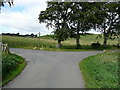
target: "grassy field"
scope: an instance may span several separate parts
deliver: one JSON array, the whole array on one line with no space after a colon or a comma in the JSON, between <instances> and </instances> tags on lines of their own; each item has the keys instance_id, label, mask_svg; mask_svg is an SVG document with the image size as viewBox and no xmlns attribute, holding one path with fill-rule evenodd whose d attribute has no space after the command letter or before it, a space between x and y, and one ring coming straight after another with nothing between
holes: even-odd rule
<instances>
[{"instance_id":1,"label":"grassy field","mask_svg":"<svg viewBox=\"0 0 120 90\"><path fill-rule=\"evenodd\" d=\"M79 66L80 64L80 68L82 72L84 80L85 80L85 87L90 88L120 88L120 85L118 83L118 78L119 80L118 75L118 52L111 52L107 51L105 52L100 54L94 55L96 56L91 56L87 58L86 58L81 62L80 62ZM119 53L120 55L120 52Z\"/></svg>"},{"instance_id":2,"label":"grassy field","mask_svg":"<svg viewBox=\"0 0 120 90\"><path fill-rule=\"evenodd\" d=\"M40 39L40 49L48 50L52 50L65 51L73 50L74 51L80 51L76 49L76 40L73 38L71 38L63 42L62 41L62 45L63 45L61 49L56 49L56 47L57 41L53 40L52 36L48 35L44 36L41 36ZM9 43L7 44L11 47L18 48L33 49L34 47L38 47L38 41L39 39L37 38L23 37L7 36L2 36L2 42L5 43ZM81 36L80 41L80 42L82 46L83 47L79 50L97 50L91 47L91 43L95 42L95 44L98 40L102 45L103 39L104 38L100 38L96 39L97 35L88 35L84 36ZM106 49L115 49L117 48L112 46L114 45L114 46L118 44L118 39L113 39L115 40L108 40L108 48ZM102 50L103 48L101 47L99 48L98 49L98 50Z\"/></svg>"},{"instance_id":3,"label":"grassy field","mask_svg":"<svg viewBox=\"0 0 120 90\"><path fill-rule=\"evenodd\" d=\"M11 54L5 54L3 51L2 54L2 71L0 73L3 73L1 74L2 76L2 83L0 83L0 87L2 85L3 86L7 83L12 80L18 75L19 75L26 65L26 64L25 60L21 57L17 55L13 54L9 53Z\"/></svg>"}]
</instances>

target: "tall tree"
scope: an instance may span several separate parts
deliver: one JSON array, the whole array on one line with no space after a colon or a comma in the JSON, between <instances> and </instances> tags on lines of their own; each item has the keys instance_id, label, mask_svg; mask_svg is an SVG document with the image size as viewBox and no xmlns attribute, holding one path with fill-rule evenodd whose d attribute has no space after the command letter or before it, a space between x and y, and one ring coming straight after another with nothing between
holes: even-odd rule
<instances>
[{"instance_id":1,"label":"tall tree","mask_svg":"<svg viewBox=\"0 0 120 90\"><path fill-rule=\"evenodd\" d=\"M95 17L93 12L94 12L95 5L93 3L83 2L74 2L74 3L71 7L72 12L71 13L70 18L69 22L70 20L70 25L72 32L71 30L72 34L72 37L73 35L76 39L76 45L77 49L81 47L80 42L80 33L82 32L83 33L91 29L92 27L93 29L94 21Z\"/></svg>"},{"instance_id":2,"label":"tall tree","mask_svg":"<svg viewBox=\"0 0 120 90\"><path fill-rule=\"evenodd\" d=\"M71 10L69 10L69 7L71 3L69 2L47 2L47 7L45 11L41 11L38 20L39 18L40 23L44 23L42 22L46 23L46 26L49 27L53 27L54 29L54 31L53 31L55 35L54 38L54 39L58 41L58 43L57 47L60 48L61 46L61 41L62 41L66 40L69 36L68 27L69 27L68 25L68 21Z\"/></svg>"},{"instance_id":3,"label":"tall tree","mask_svg":"<svg viewBox=\"0 0 120 90\"><path fill-rule=\"evenodd\" d=\"M97 16L102 16L103 19L101 19L102 23L100 23L96 26L98 26L100 31L103 33L104 39L103 44L104 48L106 48L107 42L107 40L112 38L114 35L114 37L117 36L117 32L120 28L120 18L119 20L120 16L119 18L120 13L119 15L120 6L119 2L108 2L104 3L101 3L101 9L97 12L101 12L99 11L103 12L101 13Z\"/></svg>"}]
</instances>

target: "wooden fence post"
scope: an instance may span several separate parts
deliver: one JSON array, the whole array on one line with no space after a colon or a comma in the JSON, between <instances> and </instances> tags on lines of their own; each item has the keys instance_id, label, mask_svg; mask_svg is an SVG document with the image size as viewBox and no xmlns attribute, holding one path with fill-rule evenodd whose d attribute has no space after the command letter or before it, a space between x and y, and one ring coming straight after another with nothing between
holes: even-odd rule
<instances>
[{"instance_id":1,"label":"wooden fence post","mask_svg":"<svg viewBox=\"0 0 120 90\"><path fill-rule=\"evenodd\" d=\"M9 54L10 53L9 48L7 43L5 44L1 43L1 50L7 54Z\"/></svg>"}]
</instances>

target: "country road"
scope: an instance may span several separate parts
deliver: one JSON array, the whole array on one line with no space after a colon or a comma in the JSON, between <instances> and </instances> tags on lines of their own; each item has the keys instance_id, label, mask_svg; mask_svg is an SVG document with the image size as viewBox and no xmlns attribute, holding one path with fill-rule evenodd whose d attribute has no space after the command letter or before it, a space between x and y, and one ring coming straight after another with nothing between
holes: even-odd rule
<instances>
[{"instance_id":1,"label":"country road","mask_svg":"<svg viewBox=\"0 0 120 90\"><path fill-rule=\"evenodd\" d=\"M11 52L19 55L26 59L27 63L27 65L21 74L16 78L4 87L7 88L84 88L84 83L79 67L79 63L82 59L87 57L91 55L94 55L101 52L102 51L93 51L75 52L66 52L50 51L32 50L25 49L11 48L10 50Z\"/></svg>"}]
</instances>

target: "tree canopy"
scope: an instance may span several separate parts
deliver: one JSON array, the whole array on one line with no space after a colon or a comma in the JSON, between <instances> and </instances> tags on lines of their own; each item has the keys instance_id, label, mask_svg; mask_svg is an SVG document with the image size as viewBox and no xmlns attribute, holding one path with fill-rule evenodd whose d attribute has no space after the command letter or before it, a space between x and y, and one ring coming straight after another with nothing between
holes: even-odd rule
<instances>
[{"instance_id":1,"label":"tree canopy","mask_svg":"<svg viewBox=\"0 0 120 90\"><path fill-rule=\"evenodd\" d=\"M13 4L14 0L0 0L0 10L1 12L1 7L4 7L5 3L8 3L10 7L13 5L14 5L14 2Z\"/></svg>"},{"instance_id":2,"label":"tree canopy","mask_svg":"<svg viewBox=\"0 0 120 90\"><path fill-rule=\"evenodd\" d=\"M76 38L76 43L78 49L80 45L79 38L80 40L80 32L85 32L89 30L94 27L94 24L97 19L96 18L94 15L98 10L99 9L97 4L98 4L100 3L94 4L96 3L80 2L48 2L47 5L48 5L45 11L41 11L38 20L39 18L40 23L44 22L44 24L45 22L47 27L54 27L55 40L59 40L57 41L59 42L63 41L70 37L72 37Z\"/></svg>"},{"instance_id":3,"label":"tree canopy","mask_svg":"<svg viewBox=\"0 0 120 90\"><path fill-rule=\"evenodd\" d=\"M87 31L88 31L93 28L94 29L99 28L99 32L100 30L104 35L104 45L106 48L107 39L114 35L116 35L116 33L119 29L119 24L120 22L119 17L120 13L119 12L120 8L119 2L83 2L47 2L47 7L45 11L41 11L38 20L39 18L40 23L46 23L46 27L54 27L54 31L53 31L55 35L54 39L59 41L58 42L58 43L60 47L61 41L63 41L67 39L67 38L72 37L76 38L76 45L78 49L80 46L80 41L79 43L80 38L80 34L81 32L84 33Z\"/></svg>"},{"instance_id":4,"label":"tree canopy","mask_svg":"<svg viewBox=\"0 0 120 90\"><path fill-rule=\"evenodd\" d=\"M106 2L101 4L101 9L97 12L101 12L99 11L103 12L101 13L97 16L102 16L103 19L101 19L101 23L97 23L98 25L99 31L103 33L104 37L104 42L103 43L105 48L106 48L107 40L110 39L114 39L116 35L117 36L118 35L118 31L120 28L120 19L119 14L120 16L119 9L120 11L120 6L119 2Z\"/></svg>"},{"instance_id":5,"label":"tree canopy","mask_svg":"<svg viewBox=\"0 0 120 90\"><path fill-rule=\"evenodd\" d=\"M54 38L56 40L58 40L58 47L61 47L61 41L63 41L67 39L69 35L68 28L69 28L68 23L69 19L68 21L69 18L68 18L70 14L71 11L69 11L69 7L71 4L71 2L48 2L47 7L45 11L41 11L38 20L39 18L40 23L44 22L45 24L46 22L46 27L53 27L54 29L54 31L53 31L55 35Z\"/></svg>"}]
</instances>

